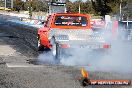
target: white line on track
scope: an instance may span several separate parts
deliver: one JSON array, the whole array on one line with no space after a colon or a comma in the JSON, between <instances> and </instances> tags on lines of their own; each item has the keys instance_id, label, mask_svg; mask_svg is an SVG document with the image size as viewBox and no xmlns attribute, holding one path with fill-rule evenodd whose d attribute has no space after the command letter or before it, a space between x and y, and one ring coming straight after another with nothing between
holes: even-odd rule
<instances>
[{"instance_id":1,"label":"white line on track","mask_svg":"<svg viewBox=\"0 0 132 88\"><path fill-rule=\"evenodd\" d=\"M7 67L11 68L15 68L28 67L45 67L42 65L36 65L25 63L6 63Z\"/></svg>"}]
</instances>

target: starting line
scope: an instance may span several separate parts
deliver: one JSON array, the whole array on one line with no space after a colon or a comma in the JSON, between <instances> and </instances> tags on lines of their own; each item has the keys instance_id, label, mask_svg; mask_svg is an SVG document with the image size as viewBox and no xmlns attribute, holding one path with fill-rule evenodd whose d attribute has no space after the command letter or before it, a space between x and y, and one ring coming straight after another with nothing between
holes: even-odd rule
<instances>
[{"instance_id":1,"label":"starting line","mask_svg":"<svg viewBox=\"0 0 132 88\"><path fill-rule=\"evenodd\" d=\"M17 68L26 67L24 68L31 67L44 67L44 65L37 65L25 63L6 63L6 66L10 68Z\"/></svg>"},{"instance_id":2,"label":"starting line","mask_svg":"<svg viewBox=\"0 0 132 88\"><path fill-rule=\"evenodd\" d=\"M52 65L52 67L56 66L59 67L63 67L63 65L59 65L45 64L32 64L21 62L13 62L11 63L6 63L6 66L9 68L27 68L34 67L32 68L39 67L51 67Z\"/></svg>"}]
</instances>

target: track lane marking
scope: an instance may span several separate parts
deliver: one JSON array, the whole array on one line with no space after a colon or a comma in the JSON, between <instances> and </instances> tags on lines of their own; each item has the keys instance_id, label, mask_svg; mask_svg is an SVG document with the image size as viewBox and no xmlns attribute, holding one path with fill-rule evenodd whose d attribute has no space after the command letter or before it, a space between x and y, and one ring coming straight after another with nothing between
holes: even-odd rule
<instances>
[{"instance_id":1,"label":"track lane marking","mask_svg":"<svg viewBox=\"0 0 132 88\"><path fill-rule=\"evenodd\" d=\"M25 67L45 67L42 65L36 65L25 63L6 63L6 66L10 68L14 68Z\"/></svg>"}]
</instances>

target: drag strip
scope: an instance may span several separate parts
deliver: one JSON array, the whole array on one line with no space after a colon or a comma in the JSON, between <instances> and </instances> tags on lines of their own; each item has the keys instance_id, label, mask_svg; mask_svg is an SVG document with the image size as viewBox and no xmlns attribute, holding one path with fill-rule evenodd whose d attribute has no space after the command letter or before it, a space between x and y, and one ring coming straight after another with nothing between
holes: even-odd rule
<instances>
[{"instance_id":1,"label":"drag strip","mask_svg":"<svg viewBox=\"0 0 132 88\"><path fill-rule=\"evenodd\" d=\"M7 30L5 31L9 32L14 35L24 40L28 43L31 45L29 46L32 46L35 50L37 46L37 28L29 27L25 27L25 25L21 25L17 24L13 25L13 23L8 23L8 26L6 26L7 29L7 27L11 29L12 30ZM19 26L16 26L17 25Z\"/></svg>"},{"instance_id":2,"label":"drag strip","mask_svg":"<svg viewBox=\"0 0 132 88\"><path fill-rule=\"evenodd\" d=\"M84 88L79 84L78 80L78 76L79 78L81 74L81 67L73 66L64 66L50 65L46 63L42 64L38 64L36 63L37 61L36 60L39 54L39 53L35 51L32 47L33 47L31 43L35 44L36 33L37 29L32 29L31 27L23 28L23 25L15 24L11 23L6 21L7 17L2 17L0 20L0 66L0 88ZM89 71L89 77L92 79L132 79L132 75L130 74L123 74L111 72L95 71ZM111 85L113 86L89 86L85 88L132 88L132 86L115 86ZM48 54L47 57L49 57ZM19 25L18 27L16 26ZM28 36L28 40L27 38Z\"/></svg>"},{"instance_id":3,"label":"drag strip","mask_svg":"<svg viewBox=\"0 0 132 88\"><path fill-rule=\"evenodd\" d=\"M28 43L28 45L29 45L35 50L37 46L37 30L38 28L33 27L21 24L10 21L7 20L9 19L6 19L6 17L1 19L5 20L3 21L5 22L0 22L2 26L1 27L2 30L16 37L19 37L19 39L22 39ZM7 18L11 18L9 16L8 15Z\"/></svg>"},{"instance_id":4,"label":"drag strip","mask_svg":"<svg viewBox=\"0 0 132 88\"><path fill-rule=\"evenodd\" d=\"M36 59L38 54L37 53L37 52L32 49L28 43L24 41L23 37L17 36L10 32L14 32L13 27L10 27L10 26L3 23L0 26L0 54L1 52L0 59L0 88L72 88L77 85L75 85L76 83L71 75L71 74L64 72L60 71L56 66L56 68L52 68L55 66L48 66L46 67L45 65L41 66L42 65L37 65L26 63L28 59ZM75 88L81 88L77 82L78 85L79 86Z\"/></svg>"}]
</instances>

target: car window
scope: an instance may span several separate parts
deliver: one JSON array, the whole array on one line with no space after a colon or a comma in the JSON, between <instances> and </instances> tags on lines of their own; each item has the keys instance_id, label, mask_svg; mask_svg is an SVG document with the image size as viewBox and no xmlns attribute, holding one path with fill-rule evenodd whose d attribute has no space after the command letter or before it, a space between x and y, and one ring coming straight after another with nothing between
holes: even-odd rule
<instances>
[{"instance_id":1,"label":"car window","mask_svg":"<svg viewBox=\"0 0 132 88\"><path fill-rule=\"evenodd\" d=\"M87 18L83 16L56 16L55 21L54 25L55 24L57 26L87 26L88 24Z\"/></svg>"}]
</instances>

